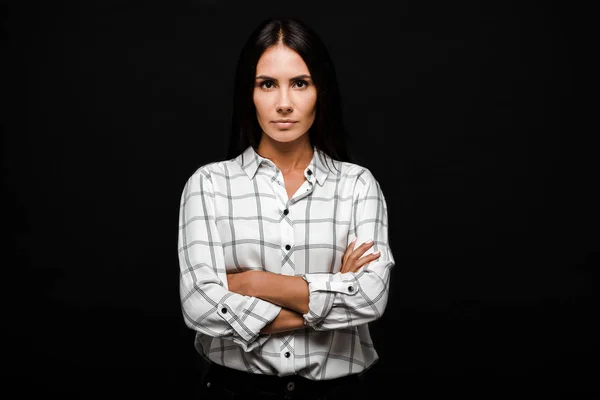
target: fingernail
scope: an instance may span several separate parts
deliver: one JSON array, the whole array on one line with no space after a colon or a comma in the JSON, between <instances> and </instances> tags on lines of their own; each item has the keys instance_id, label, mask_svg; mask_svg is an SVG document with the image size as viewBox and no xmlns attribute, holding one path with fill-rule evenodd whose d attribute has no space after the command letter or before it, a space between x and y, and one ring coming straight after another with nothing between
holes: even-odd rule
<instances>
[{"instance_id":1,"label":"fingernail","mask_svg":"<svg viewBox=\"0 0 600 400\"><path fill-rule=\"evenodd\" d=\"M350 242L353 243L357 240L357 237L356 237Z\"/></svg>"},{"instance_id":2,"label":"fingernail","mask_svg":"<svg viewBox=\"0 0 600 400\"><path fill-rule=\"evenodd\" d=\"M369 240L365 242L368 244L369 244L373 243L373 239L369 239Z\"/></svg>"},{"instance_id":3,"label":"fingernail","mask_svg":"<svg viewBox=\"0 0 600 400\"><path fill-rule=\"evenodd\" d=\"M377 255L381 254L380 253L379 249L378 251L374 251L373 254Z\"/></svg>"}]
</instances>

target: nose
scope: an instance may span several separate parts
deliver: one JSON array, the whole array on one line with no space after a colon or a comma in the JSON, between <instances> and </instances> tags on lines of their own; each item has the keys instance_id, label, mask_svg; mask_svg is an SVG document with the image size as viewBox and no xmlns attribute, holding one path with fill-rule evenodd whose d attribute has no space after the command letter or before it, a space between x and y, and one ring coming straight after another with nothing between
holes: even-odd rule
<instances>
[{"instance_id":1,"label":"nose","mask_svg":"<svg viewBox=\"0 0 600 400\"><path fill-rule=\"evenodd\" d=\"M293 107L288 93L287 90L283 90L280 92L280 96L277 106L276 104L277 112L280 113L290 113L293 111Z\"/></svg>"},{"instance_id":2,"label":"nose","mask_svg":"<svg viewBox=\"0 0 600 400\"><path fill-rule=\"evenodd\" d=\"M293 109L291 105L278 105L277 108L277 112L280 113L290 113L294 110Z\"/></svg>"}]
</instances>

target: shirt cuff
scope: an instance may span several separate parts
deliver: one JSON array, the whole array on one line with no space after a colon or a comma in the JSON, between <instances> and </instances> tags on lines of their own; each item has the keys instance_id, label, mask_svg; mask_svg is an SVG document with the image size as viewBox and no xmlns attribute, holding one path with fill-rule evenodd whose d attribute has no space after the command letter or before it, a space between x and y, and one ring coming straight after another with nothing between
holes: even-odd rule
<instances>
[{"instance_id":1,"label":"shirt cuff","mask_svg":"<svg viewBox=\"0 0 600 400\"><path fill-rule=\"evenodd\" d=\"M276 318L281 310L281 307L272 303L256 298L246 297L247 301L242 302L234 301L227 301L232 299L230 298L217 305L217 312L219 316L229 323L235 332L233 340L242 346L245 351L250 351L263 344L269 336L259 337L260 331L269 323Z\"/></svg>"},{"instance_id":2,"label":"shirt cuff","mask_svg":"<svg viewBox=\"0 0 600 400\"><path fill-rule=\"evenodd\" d=\"M341 294L352 296L359 292L360 287L354 274L349 273L341 274L313 273L315 274L306 274L301 277L308 283L309 295L309 308L308 313L304 314L305 324L312 327L316 327L328 314L336 301L336 297Z\"/></svg>"}]
</instances>

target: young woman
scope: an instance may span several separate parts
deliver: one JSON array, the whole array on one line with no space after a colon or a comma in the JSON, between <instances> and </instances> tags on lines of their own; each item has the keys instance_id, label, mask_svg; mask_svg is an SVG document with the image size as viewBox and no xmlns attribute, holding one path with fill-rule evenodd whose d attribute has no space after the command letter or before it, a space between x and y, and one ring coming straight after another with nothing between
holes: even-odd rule
<instances>
[{"instance_id":1,"label":"young woman","mask_svg":"<svg viewBox=\"0 0 600 400\"><path fill-rule=\"evenodd\" d=\"M196 331L196 348L208 365L201 384L202 398L311 398L346 399L365 396L363 375L378 359L367 324L381 317L385 309L394 259L388 242L387 205L378 182L368 169L352 162L348 154L339 93L334 67L324 44L313 30L296 19L269 19L262 22L250 36L241 53L236 71L230 153L226 160L205 164L193 173L186 184L181 199L178 245L181 277L180 290L183 315L186 325Z\"/></svg>"}]
</instances>

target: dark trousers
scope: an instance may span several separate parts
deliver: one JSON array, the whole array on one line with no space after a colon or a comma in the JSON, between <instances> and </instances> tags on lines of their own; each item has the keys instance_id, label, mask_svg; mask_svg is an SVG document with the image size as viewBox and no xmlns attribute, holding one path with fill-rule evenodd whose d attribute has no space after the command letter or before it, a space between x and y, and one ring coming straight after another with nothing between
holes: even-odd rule
<instances>
[{"instance_id":1,"label":"dark trousers","mask_svg":"<svg viewBox=\"0 0 600 400\"><path fill-rule=\"evenodd\" d=\"M365 387L364 376L356 374L331 380L321 381L314 381L295 375L284 377L254 374L225 367L213 363L205 366L206 370L201 383L199 400L274 400L278 399L285 400L349 400L358 399L363 400L367 399L367 391Z\"/></svg>"}]
</instances>

